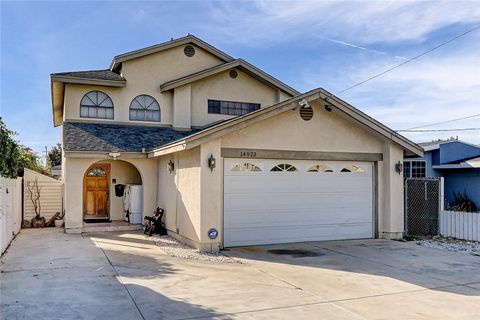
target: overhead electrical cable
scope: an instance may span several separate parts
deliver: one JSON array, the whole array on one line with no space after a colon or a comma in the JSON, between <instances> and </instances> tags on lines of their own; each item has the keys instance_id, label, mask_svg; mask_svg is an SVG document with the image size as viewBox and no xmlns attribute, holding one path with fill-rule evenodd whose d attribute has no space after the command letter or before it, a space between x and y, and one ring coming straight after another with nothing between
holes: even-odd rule
<instances>
[{"instance_id":1,"label":"overhead electrical cable","mask_svg":"<svg viewBox=\"0 0 480 320\"><path fill-rule=\"evenodd\" d=\"M472 118L480 116L480 114L477 114L468 116L465 117L448 120L443 121L441 122L433 123L425 125L414 127L405 129L403 130L407 130L418 129L428 127L437 125L442 124L458 121Z\"/></svg>"},{"instance_id":2,"label":"overhead electrical cable","mask_svg":"<svg viewBox=\"0 0 480 320\"><path fill-rule=\"evenodd\" d=\"M452 131L473 131L480 130L480 127L476 128L475 127L473 128L466 128L448 129L411 129L397 130L397 132L433 132Z\"/></svg>"},{"instance_id":3,"label":"overhead electrical cable","mask_svg":"<svg viewBox=\"0 0 480 320\"><path fill-rule=\"evenodd\" d=\"M367 82L377 78L402 66L413 61L417 60L422 57L456 40L459 38L464 36L480 28L480 25L476 25L475 27L446 41L412 58L392 67L367 79L357 83L343 90L336 93L336 94L340 94L357 87Z\"/></svg>"}]
</instances>

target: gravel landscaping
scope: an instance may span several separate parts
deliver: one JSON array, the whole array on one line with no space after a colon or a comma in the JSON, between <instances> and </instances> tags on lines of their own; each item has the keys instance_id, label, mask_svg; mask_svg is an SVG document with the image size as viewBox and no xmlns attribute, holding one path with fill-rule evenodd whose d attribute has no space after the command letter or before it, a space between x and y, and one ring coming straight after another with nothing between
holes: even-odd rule
<instances>
[{"instance_id":1,"label":"gravel landscaping","mask_svg":"<svg viewBox=\"0 0 480 320\"><path fill-rule=\"evenodd\" d=\"M155 236L155 241L156 245L160 247L160 249L170 256L184 259L193 260L207 261L221 263L241 263L240 261L224 255L220 252L216 253L206 252L202 252L196 249L190 247L184 244L169 236Z\"/></svg>"},{"instance_id":2,"label":"gravel landscaping","mask_svg":"<svg viewBox=\"0 0 480 320\"><path fill-rule=\"evenodd\" d=\"M416 243L421 246L452 251L479 256L480 256L480 242L461 240L449 238L435 237L431 239L427 239L417 240Z\"/></svg>"}]
</instances>

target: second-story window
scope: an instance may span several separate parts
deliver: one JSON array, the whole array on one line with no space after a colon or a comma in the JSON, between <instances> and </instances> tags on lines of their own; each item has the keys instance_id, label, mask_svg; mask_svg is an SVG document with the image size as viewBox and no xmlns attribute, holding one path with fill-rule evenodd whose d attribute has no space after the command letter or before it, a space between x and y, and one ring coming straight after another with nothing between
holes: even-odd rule
<instances>
[{"instance_id":1,"label":"second-story window","mask_svg":"<svg viewBox=\"0 0 480 320\"><path fill-rule=\"evenodd\" d=\"M212 100L208 99L208 113L211 114L237 115L243 115L256 110L260 109L260 104L256 103L238 102L232 101Z\"/></svg>"},{"instance_id":2,"label":"second-story window","mask_svg":"<svg viewBox=\"0 0 480 320\"><path fill-rule=\"evenodd\" d=\"M129 116L129 120L146 121L152 121L159 122L161 118L160 111L160 107L158 102L152 97L148 95L140 95L133 99L130 105Z\"/></svg>"},{"instance_id":3,"label":"second-story window","mask_svg":"<svg viewBox=\"0 0 480 320\"><path fill-rule=\"evenodd\" d=\"M100 91L90 91L81 99L80 106L80 117L85 118L114 119L114 106L112 101L108 95Z\"/></svg>"}]
</instances>

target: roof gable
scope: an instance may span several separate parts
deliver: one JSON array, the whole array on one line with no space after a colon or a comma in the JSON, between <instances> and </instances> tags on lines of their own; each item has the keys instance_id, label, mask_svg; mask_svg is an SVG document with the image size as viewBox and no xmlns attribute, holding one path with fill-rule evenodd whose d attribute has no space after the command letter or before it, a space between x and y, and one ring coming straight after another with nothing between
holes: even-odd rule
<instances>
[{"instance_id":1,"label":"roof gable","mask_svg":"<svg viewBox=\"0 0 480 320\"><path fill-rule=\"evenodd\" d=\"M192 148L210 140L215 139L242 128L292 109L298 108L301 101L309 102L321 100L332 108L338 110L343 116L360 125L399 145L410 154L423 156L423 151L422 147L406 138L337 97L322 88L318 88L303 94L270 106L224 122L188 136L183 139L173 142L155 149L150 154L150 156L158 156L181 150Z\"/></svg>"},{"instance_id":2,"label":"roof gable","mask_svg":"<svg viewBox=\"0 0 480 320\"><path fill-rule=\"evenodd\" d=\"M238 68L258 80L269 86L282 90L292 96L300 95L300 93L291 87L280 81L251 64L242 59L235 59L235 60L197 72L164 83L160 85L160 90L163 92L174 89L174 88L191 83L228 70L234 68Z\"/></svg>"},{"instance_id":3,"label":"roof gable","mask_svg":"<svg viewBox=\"0 0 480 320\"><path fill-rule=\"evenodd\" d=\"M133 59L148 55L169 49L191 43L201 48L222 60L222 61L227 62L234 60L234 58L198 38L190 34L186 36L181 38L175 39L151 46L144 48L132 51L122 54L115 56L112 61L110 66L110 70L114 71L118 70L122 62Z\"/></svg>"}]
</instances>

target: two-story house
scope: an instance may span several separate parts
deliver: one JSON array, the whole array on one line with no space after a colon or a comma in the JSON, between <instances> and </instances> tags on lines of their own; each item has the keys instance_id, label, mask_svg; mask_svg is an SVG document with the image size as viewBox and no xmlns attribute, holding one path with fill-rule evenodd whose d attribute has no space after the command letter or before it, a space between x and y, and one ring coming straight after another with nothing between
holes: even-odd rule
<instances>
[{"instance_id":1,"label":"two-story house","mask_svg":"<svg viewBox=\"0 0 480 320\"><path fill-rule=\"evenodd\" d=\"M63 180L65 184L65 227L67 232L82 232L86 222L96 219L121 220L123 216L123 198L116 196L115 187L120 184L141 184L143 188L143 214L149 214L158 206L165 208L165 222L170 234L191 245L206 250L217 250L221 247L306 241L384 237L401 237L403 230L403 176L399 165L405 155L423 155L422 148L323 89L316 89L302 94L242 59L236 59L193 36L188 36L114 57L109 69L102 70L56 73L51 75L54 126L63 126Z\"/></svg>"}]
</instances>

